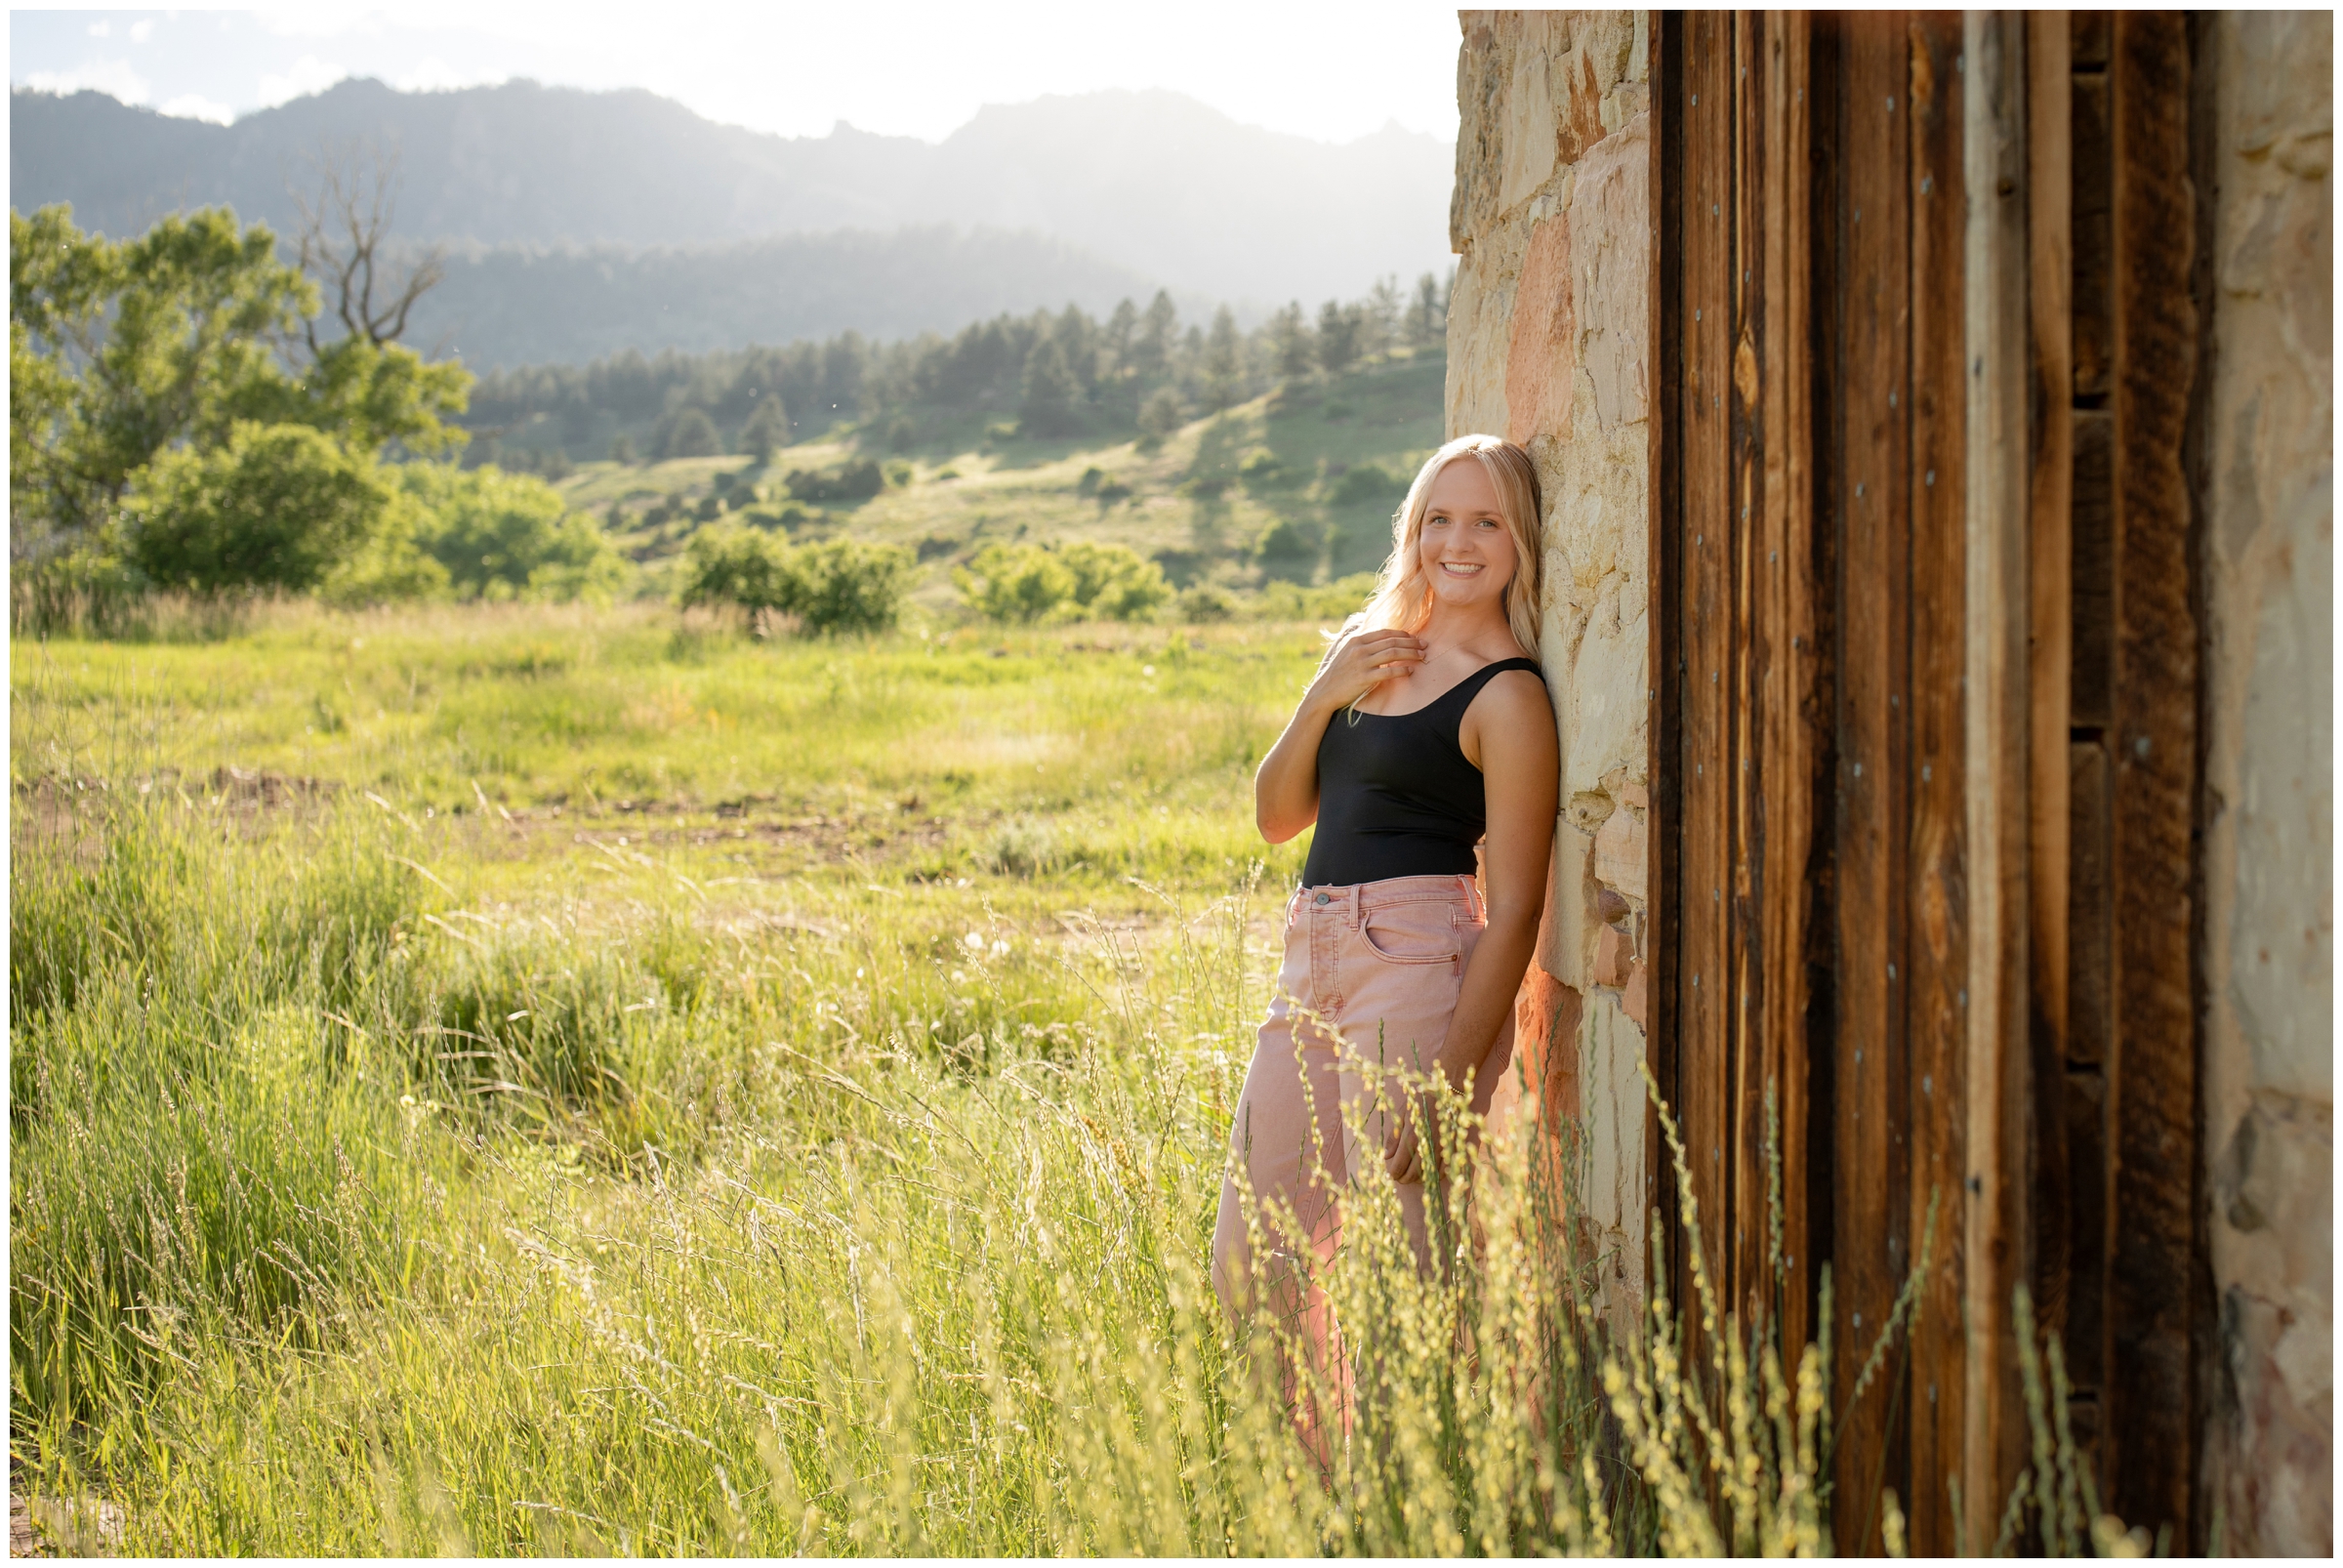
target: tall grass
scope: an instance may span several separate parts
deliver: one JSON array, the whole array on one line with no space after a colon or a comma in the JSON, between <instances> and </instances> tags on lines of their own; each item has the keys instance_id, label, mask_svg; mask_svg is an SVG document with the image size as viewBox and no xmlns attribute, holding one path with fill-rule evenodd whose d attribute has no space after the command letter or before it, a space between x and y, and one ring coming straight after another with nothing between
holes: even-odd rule
<instances>
[{"instance_id":1,"label":"tall grass","mask_svg":"<svg viewBox=\"0 0 2343 1568\"><path fill-rule=\"evenodd\" d=\"M12 816L12 1453L39 1493L121 1504L130 1550L230 1553L711 1551L1317 1553L1829 1549L1829 1344L1789 1354L1773 1324L1737 1325L1698 1291L1704 1363L1688 1365L1674 1307L1616 1320L1571 1217L1573 1157L1432 1099L1436 1268L1419 1273L1379 1171L1354 1192L1345 1247L1322 1279L1342 1327L1343 1362L1315 1366L1287 1322L1222 1316L1208 1253L1230 1118L1272 968L1261 885L1201 862L1119 913L1074 915L1099 885L1049 880L1050 816L1029 817L1024 867L902 877L901 863L719 885L667 851L569 843L529 886L499 855L548 852L517 826L429 818L349 788L253 816L221 796L136 785L168 774L153 756L109 756L54 710L33 716L71 769L20 775ZM2043 1545L2120 1547L2076 1480L2063 1431L2047 1447ZM1306 1398L1342 1419L1305 1442L1285 1397L1298 1366ZM1210 754L1157 782L1172 797L1220 765Z\"/></svg>"}]
</instances>

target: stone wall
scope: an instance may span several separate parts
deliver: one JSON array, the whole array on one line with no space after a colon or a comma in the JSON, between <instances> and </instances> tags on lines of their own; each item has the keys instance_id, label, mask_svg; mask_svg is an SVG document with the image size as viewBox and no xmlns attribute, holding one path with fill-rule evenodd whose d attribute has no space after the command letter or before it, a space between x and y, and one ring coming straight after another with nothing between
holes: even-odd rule
<instances>
[{"instance_id":1,"label":"stone wall","mask_svg":"<svg viewBox=\"0 0 2343 1568\"><path fill-rule=\"evenodd\" d=\"M2213 334L2205 448L2205 785L2203 970L2207 1002L2203 1100L2219 1363L2208 1442L2210 1501L2230 1553L2326 1554L2331 1550L2332 730L2331 17L2325 13L2237 13L2212 20L2198 69L2210 73L2213 104Z\"/></svg>"},{"instance_id":2,"label":"stone wall","mask_svg":"<svg viewBox=\"0 0 2343 1568\"><path fill-rule=\"evenodd\" d=\"M1449 313L1448 433L1496 433L1525 444L1537 461L1545 499L1545 584L1539 653L1558 711L1563 798L1545 928L1520 1009L1525 1059L1543 1081L1548 1118L1575 1117L1581 1129L1585 1208L1629 1300L1640 1297L1643 1220L1642 968L1648 761L1649 327L1654 277L1649 204L1649 15L1610 12L1461 12L1458 172L1450 228L1459 261Z\"/></svg>"}]
</instances>

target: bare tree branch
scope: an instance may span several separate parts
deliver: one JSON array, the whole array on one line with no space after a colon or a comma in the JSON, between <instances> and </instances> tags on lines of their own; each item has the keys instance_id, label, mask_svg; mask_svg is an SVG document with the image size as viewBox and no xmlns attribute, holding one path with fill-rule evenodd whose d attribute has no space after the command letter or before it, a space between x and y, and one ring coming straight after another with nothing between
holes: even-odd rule
<instances>
[{"instance_id":1,"label":"bare tree branch","mask_svg":"<svg viewBox=\"0 0 2343 1568\"><path fill-rule=\"evenodd\" d=\"M402 271L386 252L396 211L398 149L363 139L347 144L321 143L314 161L319 176L313 192L295 187L290 190L301 216L298 264L327 288L335 314L349 337L362 336L375 346L397 341L404 334L413 306L445 276L445 255L439 247L431 248ZM321 350L313 320L306 330L312 355ZM378 289L387 303L377 308Z\"/></svg>"}]
</instances>

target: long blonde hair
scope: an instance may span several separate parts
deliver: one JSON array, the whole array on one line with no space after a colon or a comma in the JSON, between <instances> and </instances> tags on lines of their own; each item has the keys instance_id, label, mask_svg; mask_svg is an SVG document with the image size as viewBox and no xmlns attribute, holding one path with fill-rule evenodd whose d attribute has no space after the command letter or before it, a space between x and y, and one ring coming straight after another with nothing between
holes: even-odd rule
<instances>
[{"instance_id":1,"label":"long blonde hair","mask_svg":"<svg viewBox=\"0 0 2343 1568\"><path fill-rule=\"evenodd\" d=\"M1447 464L1470 454L1487 473L1499 501L1499 510L1517 553L1516 571L1504 590L1504 608L1510 633L1525 652L1537 653L1542 560L1541 490L1533 460L1523 446L1494 435L1475 433L1457 437L1436 450L1418 471L1393 519L1393 548L1360 620L1366 628L1418 632L1430 617L1431 592L1418 551L1434 479Z\"/></svg>"}]
</instances>

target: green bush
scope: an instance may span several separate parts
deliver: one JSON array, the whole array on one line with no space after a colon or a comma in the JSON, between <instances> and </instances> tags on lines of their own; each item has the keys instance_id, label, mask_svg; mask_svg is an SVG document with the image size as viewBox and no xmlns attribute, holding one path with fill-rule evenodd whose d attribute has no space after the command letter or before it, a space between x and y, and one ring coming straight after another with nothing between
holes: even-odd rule
<instances>
[{"instance_id":1,"label":"green bush","mask_svg":"<svg viewBox=\"0 0 2343 1568\"><path fill-rule=\"evenodd\" d=\"M1173 597L1160 565L1119 546L1077 541L1064 545L987 545L955 578L967 604L990 620L1022 624L1081 618L1143 620Z\"/></svg>"},{"instance_id":2,"label":"green bush","mask_svg":"<svg viewBox=\"0 0 2343 1568\"><path fill-rule=\"evenodd\" d=\"M878 462L872 458L848 461L825 470L795 470L786 476L785 486L791 498L807 502L856 501L876 497L885 488L886 478Z\"/></svg>"},{"instance_id":3,"label":"green bush","mask_svg":"<svg viewBox=\"0 0 2343 1568\"><path fill-rule=\"evenodd\" d=\"M716 456L723 450L720 435L707 412L697 408L686 408L671 418L661 444L662 456L671 459Z\"/></svg>"},{"instance_id":4,"label":"green bush","mask_svg":"<svg viewBox=\"0 0 2343 1568\"><path fill-rule=\"evenodd\" d=\"M163 452L149 465L128 508L128 556L155 586L210 594L245 588L306 593L383 527L393 506L393 491L373 460L308 426L238 424L225 444L211 450Z\"/></svg>"},{"instance_id":5,"label":"green bush","mask_svg":"<svg viewBox=\"0 0 2343 1568\"><path fill-rule=\"evenodd\" d=\"M1336 504L1395 503L1406 494L1409 481L1376 465L1364 464L1345 471L1332 487L1331 498Z\"/></svg>"},{"instance_id":6,"label":"green bush","mask_svg":"<svg viewBox=\"0 0 2343 1568\"><path fill-rule=\"evenodd\" d=\"M1029 625L1048 617L1074 597L1075 576L1056 553L1032 544L1011 546L996 542L985 546L966 568L955 570L954 578L968 605L989 620Z\"/></svg>"},{"instance_id":7,"label":"green bush","mask_svg":"<svg viewBox=\"0 0 2343 1568\"><path fill-rule=\"evenodd\" d=\"M726 525L700 530L686 550L683 606L730 606L755 616L763 611L797 617L805 631L817 633L866 633L889 630L898 623L913 567L911 554L897 547L869 545L846 538L800 548L770 534Z\"/></svg>"},{"instance_id":8,"label":"green bush","mask_svg":"<svg viewBox=\"0 0 2343 1568\"><path fill-rule=\"evenodd\" d=\"M899 547L871 545L849 539L839 539L794 549L801 590L796 611L808 631L822 633L875 633L893 629L898 624L913 566L912 555Z\"/></svg>"},{"instance_id":9,"label":"green bush","mask_svg":"<svg viewBox=\"0 0 2343 1568\"><path fill-rule=\"evenodd\" d=\"M625 586L629 568L590 515L567 513L560 495L542 480L486 468L464 471L447 466L416 464L398 470L400 485L421 514L414 524L417 547L442 568L455 593L466 598L606 599Z\"/></svg>"}]
</instances>

